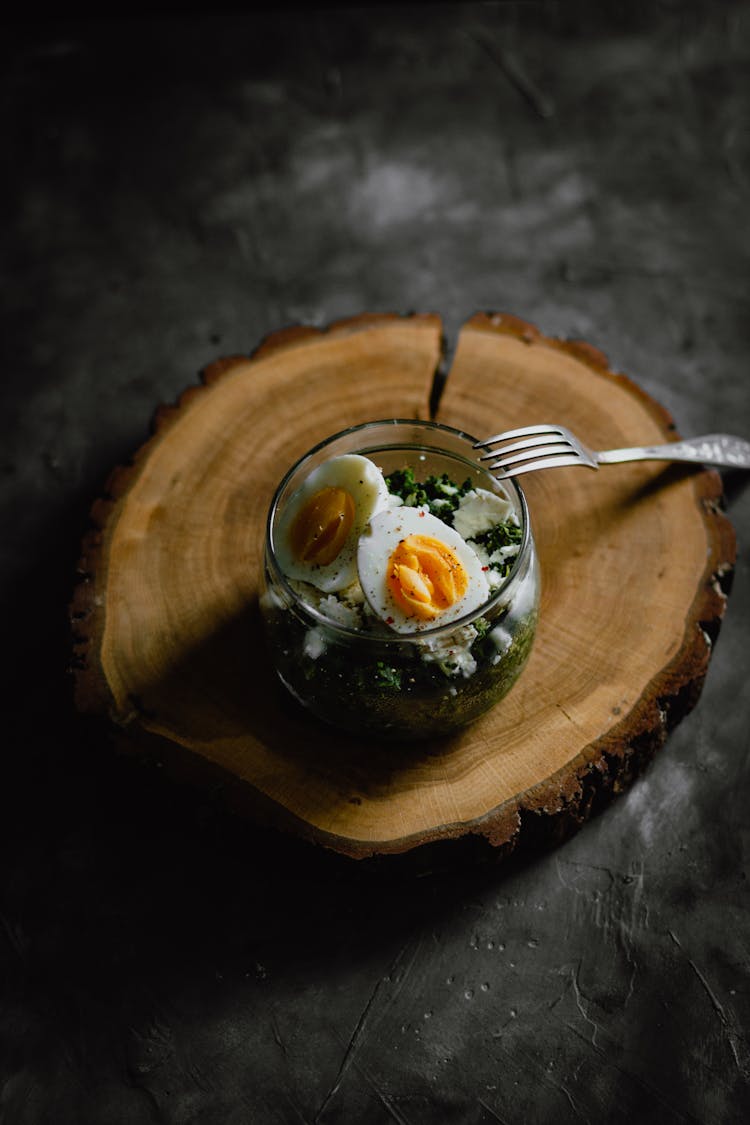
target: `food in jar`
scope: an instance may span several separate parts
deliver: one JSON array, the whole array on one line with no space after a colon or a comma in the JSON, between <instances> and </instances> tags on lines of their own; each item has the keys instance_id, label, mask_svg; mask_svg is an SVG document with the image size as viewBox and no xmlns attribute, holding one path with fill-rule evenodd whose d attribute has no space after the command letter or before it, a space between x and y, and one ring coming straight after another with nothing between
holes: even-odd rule
<instances>
[{"instance_id":1,"label":"food in jar","mask_svg":"<svg viewBox=\"0 0 750 1125\"><path fill-rule=\"evenodd\" d=\"M319 717L350 730L411 738L450 731L476 718L510 689L527 657L534 633L538 600L538 573L530 534L518 518L524 507L496 487L484 489L482 471L475 467L460 484L461 460L430 451L430 466L450 469L417 476L425 457L406 450L399 465L391 448L383 455L347 454L321 462L289 491L271 517L266 567L266 591L261 602L278 676L294 697Z\"/></svg>"}]
</instances>

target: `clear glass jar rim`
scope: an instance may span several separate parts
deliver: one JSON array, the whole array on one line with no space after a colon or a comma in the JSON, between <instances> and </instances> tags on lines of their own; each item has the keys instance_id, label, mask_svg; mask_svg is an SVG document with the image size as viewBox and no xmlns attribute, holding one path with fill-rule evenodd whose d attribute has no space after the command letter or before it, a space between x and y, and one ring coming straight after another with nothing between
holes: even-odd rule
<instances>
[{"instance_id":1,"label":"clear glass jar rim","mask_svg":"<svg viewBox=\"0 0 750 1125\"><path fill-rule=\"evenodd\" d=\"M479 440L464 431L441 423L416 419L388 418L359 424L339 431L320 441L299 458L284 475L273 496L266 525L266 558L272 563L274 580L282 586L297 611L310 618L313 623L324 627L333 634L359 643L410 644L426 639L433 639L450 634L476 620L492 610L514 582L529 551L533 550L527 502L523 491L515 477L501 483L510 485L518 499L522 517L522 540L510 570L493 594L482 606L451 622L422 630L418 634L368 633L339 624L303 600L290 584L277 559L273 543L272 529L279 502L288 483L305 462L327 447L349 436L379 427L404 426L448 433L467 442L472 446ZM376 449L391 449L434 448L435 452L458 457L462 456L439 447L421 446L414 441L401 441L389 446L378 444ZM463 458L469 466L483 468L479 463Z\"/></svg>"}]
</instances>

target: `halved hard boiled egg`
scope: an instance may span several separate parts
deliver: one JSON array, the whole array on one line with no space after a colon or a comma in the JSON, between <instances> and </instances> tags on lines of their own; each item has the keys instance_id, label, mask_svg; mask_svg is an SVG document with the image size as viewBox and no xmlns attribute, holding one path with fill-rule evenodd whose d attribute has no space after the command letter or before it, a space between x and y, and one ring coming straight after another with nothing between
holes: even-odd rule
<instances>
[{"instance_id":1,"label":"halved hard boiled egg","mask_svg":"<svg viewBox=\"0 0 750 1125\"><path fill-rule=\"evenodd\" d=\"M423 510L404 506L382 510L373 516L359 543L357 562L360 583L368 604L376 615L398 633L410 633L449 623L480 607L490 594L490 588L481 563L474 551L455 530L436 517Z\"/></svg>"},{"instance_id":2,"label":"halved hard boiled egg","mask_svg":"<svg viewBox=\"0 0 750 1125\"><path fill-rule=\"evenodd\" d=\"M324 592L338 591L352 584L357 579L357 543L370 518L388 504L388 490L380 469L366 457L356 454L347 454L328 460L312 471L284 508L275 535L275 552L282 570L289 577L308 582Z\"/></svg>"}]
</instances>

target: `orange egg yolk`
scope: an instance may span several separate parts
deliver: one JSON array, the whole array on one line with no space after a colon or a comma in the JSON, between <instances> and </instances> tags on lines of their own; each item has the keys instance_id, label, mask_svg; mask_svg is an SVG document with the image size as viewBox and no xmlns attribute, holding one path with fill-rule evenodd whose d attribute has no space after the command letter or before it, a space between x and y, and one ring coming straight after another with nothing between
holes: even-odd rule
<instances>
[{"instance_id":1,"label":"orange egg yolk","mask_svg":"<svg viewBox=\"0 0 750 1125\"><path fill-rule=\"evenodd\" d=\"M387 574L387 586L397 604L407 616L417 617L423 620L432 620L463 596L468 586L468 576L453 550L435 538L414 533L401 541L390 556Z\"/></svg>"},{"instance_id":2,"label":"orange egg yolk","mask_svg":"<svg viewBox=\"0 0 750 1125\"><path fill-rule=\"evenodd\" d=\"M302 507L293 522L290 531L290 541L293 552L297 559L314 565L325 566L333 562L341 551L354 522L355 506L352 496L343 488L328 486L313 494Z\"/></svg>"}]
</instances>

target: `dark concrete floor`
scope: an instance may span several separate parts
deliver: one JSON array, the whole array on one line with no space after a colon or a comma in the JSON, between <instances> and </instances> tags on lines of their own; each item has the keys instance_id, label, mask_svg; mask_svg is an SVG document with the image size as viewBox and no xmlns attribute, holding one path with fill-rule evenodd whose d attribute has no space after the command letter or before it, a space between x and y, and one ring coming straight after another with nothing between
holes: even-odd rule
<instances>
[{"instance_id":1,"label":"dark concrete floor","mask_svg":"<svg viewBox=\"0 0 750 1125\"><path fill-rule=\"evenodd\" d=\"M733 591L702 699L640 780L610 808L559 849L501 866L442 851L426 865L357 865L228 820L208 798L119 760L71 714L66 681L66 604L88 507L111 468L138 448L156 403L172 399L216 355L250 351L265 333L295 322L323 323L365 310L441 312L450 336L477 309L512 311L553 334L588 338L670 410L682 434L724 430L750 436L749 343L750 3L541 3L293 8L54 23L10 26L2 51L3 363L0 378L0 554L6 646L0 870L0 1118L3 1125L332 1123L737 1122L750 1115L749 659L748 654L750 491L728 477L728 508L741 544Z\"/></svg>"}]
</instances>

